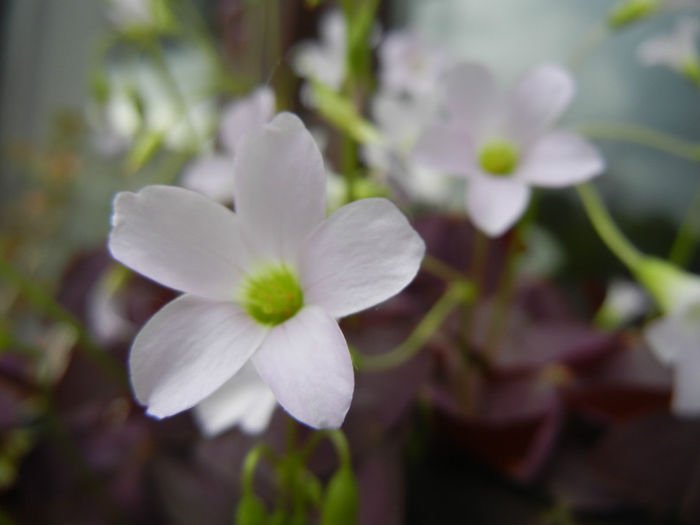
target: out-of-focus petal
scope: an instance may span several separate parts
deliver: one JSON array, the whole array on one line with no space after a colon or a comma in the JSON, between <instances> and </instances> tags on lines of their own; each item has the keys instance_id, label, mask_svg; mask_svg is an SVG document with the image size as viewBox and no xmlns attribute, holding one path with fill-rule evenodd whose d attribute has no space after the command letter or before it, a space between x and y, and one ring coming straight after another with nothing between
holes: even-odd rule
<instances>
[{"instance_id":1,"label":"out-of-focus petal","mask_svg":"<svg viewBox=\"0 0 700 525\"><path fill-rule=\"evenodd\" d=\"M409 284L418 271L425 251L425 246L421 238L394 204L383 198L370 198L353 202L339 209L324 222L308 239L301 254L300 271L305 303L319 306L337 318L365 309L385 300L396 294Z\"/></svg>"},{"instance_id":2,"label":"out-of-focus petal","mask_svg":"<svg viewBox=\"0 0 700 525\"><path fill-rule=\"evenodd\" d=\"M575 91L575 82L569 73L560 67L555 65L546 64L537 67L525 74L515 86L509 97L508 106L508 135L522 145L526 146L549 128L563 113L573 98Z\"/></svg>"},{"instance_id":3,"label":"out-of-focus petal","mask_svg":"<svg viewBox=\"0 0 700 525\"><path fill-rule=\"evenodd\" d=\"M477 170L476 165L475 147L472 138L469 134L469 130L465 127L451 124L435 124L427 127L423 135L418 139L414 152L414 158L416 162L430 168L452 175L471 175Z\"/></svg>"},{"instance_id":4,"label":"out-of-focus petal","mask_svg":"<svg viewBox=\"0 0 700 525\"><path fill-rule=\"evenodd\" d=\"M200 193L222 203L230 203L233 199L233 159L229 156L214 154L201 156L196 159L186 167L183 173L181 181L183 186Z\"/></svg>"},{"instance_id":5,"label":"out-of-focus petal","mask_svg":"<svg viewBox=\"0 0 700 525\"><path fill-rule=\"evenodd\" d=\"M528 152L522 166L518 171L519 177L528 183L541 186L555 188L573 185L584 182L602 173L606 167L604 161L598 150L594 146L577 135L566 131L554 131L538 140Z\"/></svg>"},{"instance_id":6,"label":"out-of-focus petal","mask_svg":"<svg viewBox=\"0 0 700 525\"><path fill-rule=\"evenodd\" d=\"M445 79L446 99L446 109L448 119L456 124L467 126L470 134L476 141L480 141L496 124L500 111L498 107L500 100L500 92L493 76L488 68L482 64L465 62L457 66L447 74Z\"/></svg>"},{"instance_id":7,"label":"out-of-focus petal","mask_svg":"<svg viewBox=\"0 0 700 525\"><path fill-rule=\"evenodd\" d=\"M336 321L319 307L307 306L287 321L272 329L262 345L252 358L258 372L274 393L280 405L296 419L314 428L339 428L349 408L354 387L354 373L347 344Z\"/></svg>"},{"instance_id":8,"label":"out-of-focus petal","mask_svg":"<svg viewBox=\"0 0 700 525\"><path fill-rule=\"evenodd\" d=\"M256 323L234 303L213 301L189 295L185 295L168 304L151 318L141 330L133 343L129 360L132 385L137 399L148 408L148 413L157 417L166 417L190 408L209 396L237 373L263 341L268 330Z\"/></svg>"},{"instance_id":9,"label":"out-of-focus petal","mask_svg":"<svg viewBox=\"0 0 700 525\"><path fill-rule=\"evenodd\" d=\"M207 436L215 436L237 425L247 432L253 434L261 433L267 426L277 404L274 394L259 376L253 365L249 360L237 373L215 392L194 407L194 415L199 426Z\"/></svg>"},{"instance_id":10,"label":"out-of-focus petal","mask_svg":"<svg viewBox=\"0 0 700 525\"><path fill-rule=\"evenodd\" d=\"M224 109L219 126L219 133L222 144L229 151L234 153L245 135L254 131L261 127L273 117L275 109L275 98L274 93L267 85L259 88L247 97L233 102Z\"/></svg>"},{"instance_id":11,"label":"out-of-focus petal","mask_svg":"<svg viewBox=\"0 0 700 525\"><path fill-rule=\"evenodd\" d=\"M517 222L524 212L529 201L530 195L530 190L523 182L509 178L480 175L471 179L468 185L466 200L467 213L476 226L489 236L495 237L502 234Z\"/></svg>"}]
</instances>

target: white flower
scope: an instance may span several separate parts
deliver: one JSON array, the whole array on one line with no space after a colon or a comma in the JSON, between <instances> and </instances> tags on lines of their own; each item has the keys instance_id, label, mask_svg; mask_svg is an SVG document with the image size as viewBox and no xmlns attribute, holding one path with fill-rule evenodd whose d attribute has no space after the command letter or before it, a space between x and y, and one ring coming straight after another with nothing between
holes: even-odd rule
<instances>
[{"instance_id":1,"label":"white flower","mask_svg":"<svg viewBox=\"0 0 700 525\"><path fill-rule=\"evenodd\" d=\"M179 187L149 186L136 193L120 193L115 199L109 249L115 258L140 273L185 294L162 308L141 330L134 341L129 360L132 384L136 396L152 416L165 417L186 410L209 398L221 388L242 389L248 375L240 373L249 361L280 403L295 418L315 428L339 427L349 407L354 386L353 368L346 343L335 319L370 307L398 293L414 278L424 253L424 243L393 204L384 199L367 199L350 203L325 219L325 174L322 157L310 134L296 116L283 112L261 130L246 137L238 149L234 163L235 213L198 193Z\"/></svg>"},{"instance_id":2,"label":"white flower","mask_svg":"<svg viewBox=\"0 0 700 525\"><path fill-rule=\"evenodd\" d=\"M424 202L443 204L448 203L454 195L453 181L432 169L416 162L412 154L415 144L426 124L436 117L438 106L436 98L426 94L422 96L409 97L383 92L379 92L373 99L371 105L372 120L381 133L384 140L379 143L363 145L361 149L363 160L383 178L387 178L393 183L397 185L412 198Z\"/></svg>"},{"instance_id":3,"label":"white flower","mask_svg":"<svg viewBox=\"0 0 700 525\"><path fill-rule=\"evenodd\" d=\"M293 55L292 67L298 75L327 85L335 90L339 90L345 78L346 70L347 36L347 29L345 19L342 13L338 8L325 13L320 22L320 42L301 42L296 48Z\"/></svg>"},{"instance_id":4,"label":"white flower","mask_svg":"<svg viewBox=\"0 0 700 525\"><path fill-rule=\"evenodd\" d=\"M568 105L574 95L574 81L567 72L555 65L541 65L528 72L515 86L507 97L501 97L491 72L484 66L474 63L462 63L445 77L447 119L427 127L417 146L416 157L427 165L451 174L467 178L466 211L476 226L492 237L500 235L515 223L525 210L530 198L530 186L561 187L583 182L601 173L605 164L594 147L577 135L567 131L549 129Z\"/></svg>"},{"instance_id":5,"label":"white flower","mask_svg":"<svg viewBox=\"0 0 700 525\"><path fill-rule=\"evenodd\" d=\"M420 35L414 32L405 30L390 33L386 38L379 49L379 78L382 91L393 93L408 93L418 95L428 95L432 93L446 69L449 63L447 55L440 49L428 46Z\"/></svg>"},{"instance_id":6,"label":"white flower","mask_svg":"<svg viewBox=\"0 0 700 525\"><path fill-rule=\"evenodd\" d=\"M695 303L679 311L672 312L668 315L648 324L644 332L646 339L655 355L663 364L673 367L674 373L674 380L672 406L674 413L681 416L700 416L700 358L700 294Z\"/></svg>"},{"instance_id":7,"label":"white flower","mask_svg":"<svg viewBox=\"0 0 700 525\"><path fill-rule=\"evenodd\" d=\"M700 21L696 18L686 17L679 19L672 33L661 35L643 42L638 49L639 60L647 66L664 66L689 77L693 81L700 83L700 61L697 50L698 40L700 33Z\"/></svg>"},{"instance_id":8,"label":"white flower","mask_svg":"<svg viewBox=\"0 0 700 525\"><path fill-rule=\"evenodd\" d=\"M260 128L273 117L275 109L275 99L273 91L267 85L259 88L247 97L230 103L224 110L219 125L219 139L224 151L220 153L210 153L198 157L186 167L182 176L182 185L208 196L220 202L231 202L233 195L233 161L235 153L244 137Z\"/></svg>"},{"instance_id":9,"label":"white flower","mask_svg":"<svg viewBox=\"0 0 700 525\"><path fill-rule=\"evenodd\" d=\"M610 328L617 328L640 318L649 312L652 305L650 297L640 285L632 281L621 279L613 279L608 286L606 295L603 303L596 314L596 321L603 326Z\"/></svg>"}]
</instances>

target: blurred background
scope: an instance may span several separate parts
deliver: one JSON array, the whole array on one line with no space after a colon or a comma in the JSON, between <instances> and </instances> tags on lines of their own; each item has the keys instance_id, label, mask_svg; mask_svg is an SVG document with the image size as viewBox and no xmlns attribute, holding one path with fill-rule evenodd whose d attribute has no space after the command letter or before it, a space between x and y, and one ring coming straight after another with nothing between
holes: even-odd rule
<instances>
[{"instance_id":1,"label":"blurred background","mask_svg":"<svg viewBox=\"0 0 700 525\"><path fill-rule=\"evenodd\" d=\"M124 366L133 331L175 294L128 272L111 261L105 247L113 194L155 183L177 183L185 167L200 153L215 149L218 121L223 105L268 82L277 94L278 108L296 111L326 137L328 166L338 171L342 133L306 105L292 59L299 43L319 38L319 22L335 3L294 0L156 0L145 16L135 0L4 0L0 12L0 524L231 523L239 493L242 458L259 439L282 447L287 416L278 410L263 436L251 436L234 429L214 438L203 438L187 413L162 421L149 420L131 397ZM637 333L645 313L612 328L593 324L610 282L627 274L592 231L573 191L542 193L536 223L544 238L535 240L512 300L516 327L504 326L506 352L496 372L471 378L469 402L447 387L453 348L442 340L432 342L416 358L392 371L358 376L357 392L346 425L360 490L361 524L551 523L700 523L700 422L676 419L668 413L671 374L652 359ZM505 85L541 61L569 66L577 81L577 95L563 123L573 129L632 122L700 145L700 94L698 87L665 68L641 65L637 49L647 38L672 31L680 16L699 17L697 7L663 10L648 19L606 32L605 19L617 3L609 0L381 0L376 11L378 41L396 29L412 28L456 58L486 61ZM666 255L690 210L699 208L698 163L628 141L599 140L609 171L596 183L616 220L635 245L651 254ZM348 340L366 352L381 352L403 340L439 294L438 283L423 274L406 293L375 310L344 321ZM462 215L429 207L411 215L433 255L461 270L469 267L468 253L454 247L472 245L474 234ZM478 324L498 281L509 236L491 243L484 301L471 312ZM332 448L320 446L309 466L321 482L327 481L335 468ZM274 473L261 469L258 490L268 504L274 500ZM686 266L698 273L700 258L691 251ZM370 70L378 68L375 48Z\"/></svg>"}]
</instances>

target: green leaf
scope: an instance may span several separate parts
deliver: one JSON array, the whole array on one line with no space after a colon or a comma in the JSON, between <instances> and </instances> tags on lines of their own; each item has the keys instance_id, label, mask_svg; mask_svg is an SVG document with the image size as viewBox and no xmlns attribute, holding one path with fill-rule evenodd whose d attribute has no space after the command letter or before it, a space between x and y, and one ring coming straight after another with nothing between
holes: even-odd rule
<instances>
[{"instance_id":1,"label":"green leaf","mask_svg":"<svg viewBox=\"0 0 700 525\"><path fill-rule=\"evenodd\" d=\"M267 511L262 501L254 493L245 491L243 494L239 502L236 512L236 517L235 521L236 525L266 525L267 521Z\"/></svg>"},{"instance_id":2,"label":"green leaf","mask_svg":"<svg viewBox=\"0 0 700 525\"><path fill-rule=\"evenodd\" d=\"M357 521L358 507L358 490L356 481L352 470L346 466L342 466L331 479L327 488L321 511L320 525L356 525Z\"/></svg>"}]
</instances>

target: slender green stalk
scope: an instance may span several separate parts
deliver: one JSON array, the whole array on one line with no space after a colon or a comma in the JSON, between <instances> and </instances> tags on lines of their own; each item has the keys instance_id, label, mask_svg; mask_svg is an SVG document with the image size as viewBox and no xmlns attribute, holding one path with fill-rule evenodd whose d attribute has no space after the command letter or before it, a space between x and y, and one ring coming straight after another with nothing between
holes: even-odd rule
<instances>
[{"instance_id":1,"label":"slender green stalk","mask_svg":"<svg viewBox=\"0 0 700 525\"><path fill-rule=\"evenodd\" d=\"M344 175L346 184L346 202L351 202L355 200L356 196L357 166L357 146L354 140L348 135L344 133L342 137L342 171Z\"/></svg>"},{"instance_id":2,"label":"slender green stalk","mask_svg":"<svg viewBox=\"0 0 700 525\"><path fill-rule=\"evenodd\" d=\"M643 256L619 230L606 209L594 187L589 183L585 183L577 186L577 190L586 212L595 230L606 245L628 268L632 269L636 267L643 258Z\"/></svg>"},{"instance_id":3,"label":"slender green stalk","mask_svg":"<svg viewBox=\"0 0 700 525\"><path fill-rule=\"evenodd\" d=\"M691 260L698 243L698 233L700 230L700 189L694 196L684 219L678 231L669 255L669 261L680 267L687 267Z\"/></svg>"},{"instance_id":4,"label":"slender green stalk","mask_svg":"<svg viewBox=\"0 0 700 525\"><path fill-rule=\"evenodd\" d=\"M425 271L447 282L460 281L469 282L459 271L453 268L439 259L428 254L427 253L424 257L421 268Z\"/></svg>"},{"instance_id":5,"label":"slender green stalk","mask_svg":"<svg viewBox=\"0 0 700 525\"><path fill-rule=\"evenodd\" d=\"M258 443L249 451L244 460L243 464L241 477L242 483L242 491L250 493L254 492L253 483L254 475L258 464L263 457L271 458L274 459L274 453L266 443Z\"/></svg>"},{"instance_id":6,"label":"slender green stalk","mask_svg":"<svg viewBox=\"0 0 700 525\"><path fill-rule=\"evenodd\" d=\"M340 464L344 467L351 467L351 453L349 444L342 430L339 429L335 430L331 430L327 431L327 435L334 446L338 455Z\"/></svg>"},{"instance_id":7,"label":"slender green stalk","mask_svg":"<svg viewBox=\"0 0 700 525\"><path fill-rule=\"evenodd\" d=\"M581 67L586 58L591 55L593 51L601 45L612 33L609 27L599 22L597 22L586 31L582 39L574 49L568 61L569 70L573 71Z\"/></svg>"},{"instance_id":8,"label":"slender green stalk","mask_svg":"<svg viewBox=\"0 0 700 525\"><path fill-rule=\"evenodd\" d=\"M389 352L377 355L362 355L355 352L356 364L361 371L376 372L387 370L403 364L415 355L431 338L440 327L451 312L461 303L471 301L474 296L473 286L462 281L452 283L441 297L426 314L414 330L404 342Z\"/></svg>"},{"instance_id":9,"label":"slender green stalk","mask_svg":"<svg viewBox=\"0 0 700 525\"><path fill-rule=\"evenodd\" d=\"M15 285L32 306L55 321L66 323L74 329L78 336L78 346L85 354L91 360L100 367L113 379L121 385L128 383L124 369L115 359L96 344L78 318L62 306L49 294L29 277L24 275L4 259L0 257L0 279L7 281Z\"/></svg>"},{"instance_id":10,"label":"slender green stalk","mask_svg":"<svg viewBox=\"0 0 700 525\"><path fill-rule=\"evenodd\" d=\"M644 146L696 162L700 162L700 144L690 142L660 131L635 124L621 123L584 123L576 127L577 131L589 138L630 143Z\"/></svg>"}]
</instances>

